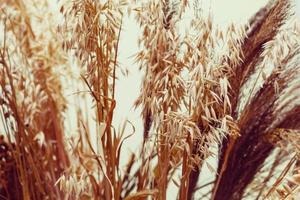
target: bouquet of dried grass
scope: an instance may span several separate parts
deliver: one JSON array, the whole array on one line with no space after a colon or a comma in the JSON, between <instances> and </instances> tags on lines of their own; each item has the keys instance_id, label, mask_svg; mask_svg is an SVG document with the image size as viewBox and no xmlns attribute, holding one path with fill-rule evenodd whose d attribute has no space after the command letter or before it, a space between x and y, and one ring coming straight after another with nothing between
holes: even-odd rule
<instances>
[{"instance_id":1,"label":"bouquet of dried grass","mask_svg":"<svg viewBox=\"0 0 300 200\"><path fill-rule=\"evenodd\" d=\"M155 199L163 200L168 199L168 189L172 184L177 187L178 199L240 199L244 198L259 199L296 199L299 194L299 134L300 120L299 75L300 53L298 24L293 20L292 3L288 0L271 1L251 18L248 26L242 27L232 24L225 30L219 29L213 22L213 15L202 12L199 1L189 2L185 0L99 1L87 0L59 1L62 23L49 22L56 8L48 0L38 1L13 0L4 2L0 7L1 32L0 73L0 99L1 131L5 133L0 138L0 199ZM138 39L140 48L134 59L144 73L141 91L135 105L142 107L142 116L144 123L144 140L140 145L140 152L129 154L126 166L121 165L122 146L131 135L126 132L126 126L131 126L135 133L135 126L130 121L118 132L114 127L113 120L115 107L119 100L115 97L117 76L122 70L119 57L124 15L134 16L143 34ZM207 165L212 177L216 179L205 185L200 177ZM193 13L193 18L187 26L190 31L182 32L180 26L188 12ZM74 105L67 100L65 83L69 81L73 82L72 88ZM212 157L218 161L217 170L207 161ZM69 119L66 114L73 107L75 114ZM72 121L70 131L66 125L68 121ZM80 76L73 73L74 65Z\"/></svg>"}]
</instances>

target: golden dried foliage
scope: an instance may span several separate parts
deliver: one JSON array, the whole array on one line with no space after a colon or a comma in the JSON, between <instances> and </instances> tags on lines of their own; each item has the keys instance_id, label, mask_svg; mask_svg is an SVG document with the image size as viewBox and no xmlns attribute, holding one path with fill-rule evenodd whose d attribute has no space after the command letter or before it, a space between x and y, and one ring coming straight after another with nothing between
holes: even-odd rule
<instances>
[{"instance_id":1,"label":"golden dried foliage","mask_svg":"<svg viewBox=\"0 0 300 200\"><path fill-rule=\"evenodd\" d=\"M174 183L177 187L179 200L193 199L198 190L205 190L210 199L241 199L245 197L256 199L296 199L299 194L299 141L300 115L299 82L300 66L299 27L292 18L292 6L289 0L272 1L254 15L247 26L230 25L223 31L214 24L212 13L205 15L198 0L191 3L185 0L143 0L139 1L87 0L59 1L61 23L51 22L54 14L50 1L5 0L0 6L2 27L0 58L0 112L4 134L0 139L0 195L9 199L156 199L167 200L169 186ZM123 29L123 16L134 16L142 32L138 39L139 49L135 56L135 61L144 72L140 94L134 106L142 106L142 116L144 123L144 140L140 145L140 152L131 153L125 166L121 166L122 147L128 137L135 133L135 126L127 121L119 131L114 128L113 119L118 100L115 94L117 77L121 69L119 57L119 44ZM65 79L74 83L73 87L76 115L69 119L65 115L72 105L67 99L64 83ZM216 179L210 183L197 187L198 183L206 165ZM193 12L193 17L187 25L188 31L182 32L180 27L187 12ZM214 148L219 150L217 171L207 160L215 155ZM72 125L75 131L70 137L65 123L74 119ZM73 63L80 74L77 78L70 74ZM212 184L212 191L206 188ZM128 127L133 129L128 135Z\"/></svg>"}]
</instances>

